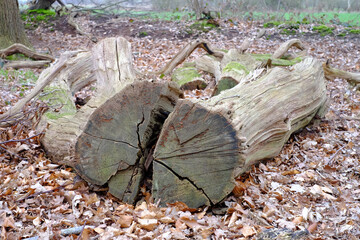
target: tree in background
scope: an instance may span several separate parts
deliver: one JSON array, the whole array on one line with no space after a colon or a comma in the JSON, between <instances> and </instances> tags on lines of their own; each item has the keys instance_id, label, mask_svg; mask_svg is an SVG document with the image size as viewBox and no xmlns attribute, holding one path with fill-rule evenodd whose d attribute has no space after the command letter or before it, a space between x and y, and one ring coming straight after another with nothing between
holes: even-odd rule
<instances>
[{"instance_id":1,"label":"tree in background","mask_svg":"<svg viewBox=\"0 0 360 240\"><path fill-rule=\"evenodd\" d=\"M14 43L20 43L29 46L31 45L25 33L24 29L23 24L20 17L19 6L17 0L0 0L0 49L5 48L9 46Z\"/></svg>"},{"instance_id":2,"label":"tree in background","mask_svg":"<svg viewBox=\"0 0 360 240\"><path fill-rule=\"evenodd\" d=\"M203 6L203 2L198 0L188 0L189 7L192 8L196 15L196 19L200 19L202 17L202 13L204 10Z\"/></svg>"},{"instance_id":3,"label":"tree in background","mask_svg":"<svg viewBox=\"0 0 360 240\"><path fill-rule=\"evenodd\" d=\"M52 5L53 3L58 2L61 6L65 6L65 4L60 0L36 0L35 4L30 7L29 10L40 9L49 9Z\"/></svg>"}]
</instances>

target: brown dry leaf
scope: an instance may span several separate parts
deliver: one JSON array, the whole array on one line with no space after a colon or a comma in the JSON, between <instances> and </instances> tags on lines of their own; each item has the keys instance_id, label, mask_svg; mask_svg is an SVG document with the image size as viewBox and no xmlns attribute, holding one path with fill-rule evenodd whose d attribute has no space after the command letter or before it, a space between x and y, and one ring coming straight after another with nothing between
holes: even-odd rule
<instances>
[{"instance_id":1,"label":"brown dry leaf","mask_svg":"<svg viewBox=\"0 0 360 240\"><path fill-rule=\"evenodd\" d=\"M235 184L235 186L232 192L233 193L235 197L239 197L243 195L245 190L251 185L247 182L245 183L241 181L236 181Z\"/></svg>"},{"instance_id":2,"label":"brown dry leaf","mask_svg":"<svg viewBox=\"0 0 360 240\"><path fill-rule=\"evenodd\" d=\"M252 199L250 199L252 198L248 196L244 196L242 197L243 201L245 201L251 208L255 208L255 205Z\"/></svg>"},{"instance_id":3,"label":"brown dry leaf","mask_svg":"<svg viewBox=\"0 0 360 240\"><path fill-rule=\"evenodd\" d=\"M290 171L286 171L281 174L284 176L289 175L293 175L298 174L301 172L297 170L288 170Z\"/></svg>"},{"instance_id":4,"label":"brown dry leaf","mask_svg":"<svg viewBox=\"0 0 360 240\"><path fill-rule=\"evenodd\" d=\"M308 228L308 230L310 233L314 233L317 229L318 222L317 224L317 222L313 222L315 223L310 224Z\"/></svg>"},{"instance_id":5,"label":"brown dry leaf","mask_svg":"<svg viewBox=\"0 0 360 240\"><path fill-rule=\"evenodd\" d=\"M243 236L245 237L249 237L255 235L256 233L255 229L253 227L246 225L245 224L241 230L240 230Z\"/></svg>"},{"instance_id":6,"label":"brown dry leaf","mask_svg":"<svg viewBox=\"0 0 360 240\"><path fill-rule=\"evenodd\" d=\"M181 231L187 229L187 227L185 223L180 219L177 219L175 223L175 227L176 231Z\"/></svg>"},{"instance_id":7,"label":"brown dry leaf","mask_svg":"<svg viewBox=\"0 0 360 240\"><path fill-rule=\"evenodd\" d=\"M158 220L156 219L139 219L137 220L141 228L145 229L146 230L150 231L154 230L157 226L158 224Z\"/></svg>"},{"instance_id":8,"label":"brown dry leaf","mask_svg":"<svg viewBox=\"0 0 360 240\"><path fill-rule=\"evenodd\" d=\"M174 203L168 203L167 205L172 207L176 207L179 211L187 212L186 211L192 212L196 212L199 210L194 208L189 208L185 203L178 201Z\"/></svg>"},{"instance_id":9,"label":"brown dry leaf","mask_svg":"<svg viewBox=\"0 0 360 240\"><path fill-rule=\"evenodd\" d=\"M176 222L175 221L174 219L167 216L160 218L160 222L163 223L167 224L172 223Z\"/></svg>"},{"instance_id":10,"label":"brown dry leaf","mask_svg":"<svg viewBox=\"0 0 360 240\"><path fill-rule=\"evenodd\" d=\"M132 223L134 218L132 217L134 216L128 215L120 215L119 218L116 223L120 225L120 227L125 228L130 227Z\"/></svg>"},{"instance_id":11,"label":"brown dry leaf","mask_svg":"<svg viewBox=\"0 0 360 240\"><path fill-rule=\"evenodd\" d=\"M195 219L183 218L181 218L182 222L183 222L190 228L194 229L198 229L202 227L204 227L198 223Z\"/></svg>"},{"instance_id":12,"label":"brown dry leaf","mask_svg":"<svg viewBox=\"0 0 360 240\"><path fill-rule=\"evenodd\" d=\"M302 216L299 216L295 217L292 221L293 223L297 225L304 221L303 217Z\"/></svg>"},{"instance_id":13,"label":"brown dry leaf","mask_svg":"<svg viewBox=\"0 0 360 240\"><path fill-rule=\"evenodd\" d=\"M97 194L94 193L92 194L87 198L85 202L87 206L91 205L91 204L99 202L99 198L98 198Z\"/></svg>"},{"instance_id":14,"label":"brown dry leaf","mask_svg":"<svg viewBox=\"0 0 360 240\"><path fill-rule=\"evenodd\" d=\"M32 221L34 226L39 226L41 223L41 218L39 217L37 217Z\"/></svg>"},{"instance_id":15,"label":"brown dry leaf","mask_svg":"<svg viewBox=\"0 0 360 240\"><path fill-rule=\"evenodd\" d=\"M11 228L16 229L15 222L12 216L8 217L6 217L3 222L2 225L3 228Z\"/></svg>"}]
</instances>

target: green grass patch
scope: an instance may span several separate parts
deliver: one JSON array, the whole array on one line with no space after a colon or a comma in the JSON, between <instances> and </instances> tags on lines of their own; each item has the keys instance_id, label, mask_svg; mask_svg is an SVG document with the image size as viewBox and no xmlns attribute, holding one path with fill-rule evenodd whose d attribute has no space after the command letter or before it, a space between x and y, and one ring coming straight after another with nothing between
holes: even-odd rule
<instances>
[{"instance_id":1,"label":"green grass patch","mask_svg":"<svg viewBox=\"0 0 360 240\"><path fill-rule=\"evenodd\" d=\"M2 80L3 87L8 89L12 92L19 92L19 96L23 98L25 91L29 90L32 85L33 87L38 78L38 76L32 71L14 70L0 69L0 77L3 81Z\"/></svg>"},{"instance_id":2,"label":"green grass patch","mask_svg":"<svg viewBox=\"0 0 360 240\"><path fill-rule=\"evenodd\" d=\"M336 28L332 27L329 27L325 25L322 25L318 26L314 26L312 29L312 30L317 32L322 36L333 34L333 30Z\"/></svg>"},{"instance_id":3,"label":"green grass patch","mask_svg":"<svg viewBox=\"0 0 360 240\"><path fill-rule=\"evenodd\" d=\"M264 20L265 23L269 23L269 27L275 26L279 23L294 22L292 23L307 24L313 23L318 24L335 24L347 26L360 26L360 12L321 12L313 13L303 12L299 13L291 12L283 13L285 12L273 12L269 13L257 12L248 12L243 14L243 20Z\"/></svg>"},{"instance_id":4,"label":"green grass patch","mask_svg":"<svg viewBox=\"0 0 360 240\"><path fill-rule=\"evenodd\" d=\"M0 69L0 75L5 81L6 82L12 82L16 81L17 83L26 84L32 84L36 82L38 78L38 76L32 71L14 70Z\"/></svg>"},{"instance_id":5,"label":"green grass patch","mask_svg":"<svg viewBox=\"0 0 360 240\"><path fill-rule=\"evenodd\" d=\"M56 12L53 10L49 10L40 9L36 10L30 10L25 13L22 13L21 16L22 19L25 23L25 28L30 30L32 29L36 29L39 25L41 23L47 23L56 17Z\"/></svg>"},{"instance_id":6,"label":"green grass patch","mask_svg":"<svg viewBox=\"0 0 360 240\"><path fill-rule=\"evenodd\" d=\"M360 29L356 29L348 28L345 30L350 34L360 34Z\"/></svg>"},{"instance_id":7,"label":"green grass patch","mask_svg":"<svg viewBox=\"0 0 360 240\"><path fill-rule=\"evenodd\" d=\"M198 21L196 22L191 25L190 24L190 29L194 30L198 30L203 32L207 32L213 29L217 28L217 26L213 24L207 22L209 21L205 20L201 20L203 21Z\"/></svg>"}]
</instances>

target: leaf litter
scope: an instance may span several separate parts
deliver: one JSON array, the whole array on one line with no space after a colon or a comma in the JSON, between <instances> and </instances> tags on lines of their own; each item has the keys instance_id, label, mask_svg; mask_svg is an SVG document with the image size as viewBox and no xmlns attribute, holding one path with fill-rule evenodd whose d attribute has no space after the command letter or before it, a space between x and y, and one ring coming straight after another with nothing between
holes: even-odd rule
<instances>
[{"instance_id":1,"label":"leaf litter","mask_svg":"<svg viewBox=\"0 0 360 240\"><path fill-rule=\"evenodd\" d=\"M307 239L360 239L360 104L359 91L340 78L327 82L329 102L328 112L324 118L315 120L301 131L290 138L279 155L273 159L255 166L245 174L237 178L233 193L221 204L213 208L191 209L179 202L162 207L153 202L149 193L143 192L145 199L135 206L122 203L105 191L94 192L91 187L77 176L73 169L51 163L40 145L39 137L33 134L34 124L31 120L43 106L32 104L33 114L15 126L0 129L0 239L23 239L34 237L41 239L254 239L257 233L273 227L295 230L308 229L310 234ZM82 17L83 26L100 40L106 37L122 35L131 41L135 67L143 72L158 70L178 52L186 43L195 38L207 39L214 47L224 49L236 48L247 38L253 39L247 52L272 53L279 44L294 36L280 35L277 29L267 29L266 37L258 39L254 38L263 25L258 22L234 21L220 21L220 30L212 30L206 33L200 32L186 34L186 29L191 23L185 21L171 22L130 19L94 19ZM309 54L323 61L330 59L333 66L348 71L360 71L360 37L315 36L307 34L296 36L309 45ZM37 51L49 51L57 57L65 51L91 47L93 43L84 36L78 35L61 18L56 23L54 32L43 26L27 33ZM10 79L4 75L0 75L2 85L0 106L3 113L33 87L30 83L26 89L20 87L19 77ZM208 98L210 93L195 91L186 93L187 97ZM203 50L196 50L187 61L191 61L202 54ZM304 25L300 28L306 33L311 31L311 26ZM138 25L142 32L150 32L147 36L139 36ZM25 141L10 141L17 139L29 139ZM170 80L165 76L161 81ZM34 72L39 75L41 69Z\"/></svg>"}]
</instances>

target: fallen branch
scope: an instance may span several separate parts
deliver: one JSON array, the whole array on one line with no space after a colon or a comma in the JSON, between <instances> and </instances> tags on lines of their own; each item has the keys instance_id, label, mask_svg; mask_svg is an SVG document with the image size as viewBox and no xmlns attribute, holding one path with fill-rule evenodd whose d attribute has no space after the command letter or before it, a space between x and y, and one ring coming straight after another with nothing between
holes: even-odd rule
<instances>
[{"instance_id":1,"label":"fallen branch","mask_svg":"<svg viewBox=\"0 0 360 240\"><path fill-rule=\"evenodd\" d=\"M77 239L78 240L80 240L85 228L87 221L85 221L82 227L82 230L79 235Z\"/></svg>"},{"instance_id":2,"label":"fallen branch","mask_svg":"<svg viewBox=\"0 0 360 240\"><path fill-rule=\"evenodd\" d=\"M156 74L162 74L167 75L171 73L175 67L182 63L187 57L191 55L191 54L196 48L200 48L204 49L207 53L216 57L222 58L224 55L224 53L219 51L213 50L206 41L202 40L196 40L189 43L179 52L172 58L170 62L169 62L160 70L155 73Z\"/></svg>"},{"instance_id":3,"label":"fallen branch","mask_svg":"<svg viewBox=\"0 0 360 240\"><path fill-rule=\"evenodd\" d=\"M42 134L44 133L40 133L35 135L34 135L24 139L15 139L9 140L2 142L0 142L0 144L4 144L16 142L25 142L31 139L41 135Z\"/></svg>"},{"instance_id":4,"label":"fallen branch","mask_svg":"<svg viewBox=\"0 0 360 240\"><path fill-rule=\"evenodd\" d=\"M55 58L51 56L46 54L42 54L38 53L23 45L18 43L15 43L7 48L0 50L0 58L4 58L13 54L19 53L23 54L28 57L35 60L48 60L52 62L56 59Z\"/></svg>"},{"instance_id":5,"label":"fallen branch","mask_svg":"<svg viewBox=\"0 0 360 240\"><path fill-rule=\"evenodd\" d=\"M9 68L19 69L22 68L43 68L48 66L51 62L52 61L46 60L41 60L39 61L13 61L6 63L3 67L4 69Z\"/></svg>"},{"instance_id":6,"label":"fallen branch","mask_svg":"<svg viewBox=\"0 0 360 240\"><path fill-rule=\"evenodd\" d=\"M303 44L299 39L291 39L280 45L280 47L276 50L272 56L272 58L276 59L277 58L281 58L291 47L295 47L301 50L302 51L306 51L306 47Z\"/></svg>"},{"instance_id":7,"label":"fallen branch","mask_svg":"<svg viewBox=\"0 0 360 240\"><path fill-rule=\"evenodd\" d=\"M329 79L339 78L347 80L350 84L352 84L356 85L360 84L360 73L353 73L337 69L331 67L330 64L329 59L327 62L323 64L323 67L325 75L326 78Z\"/></svg>"},{"instance_id":8,"label":"fallen branch","mask_svg":"<svg viewBox=\"0 0 360 240\"><path fill-rule=\"evenodd\" d=\"M9 110L5 113L0 115L0 127L8 127L12 125L19 120L23 119L26 116L23 112L25 105L41 92L55 77L60 71L66 67L66 62L69 57L69 54L64 54L54 66L53 68L46 69L40 76L37 84L33 90L25 97L19 101Z\"/></svg>"},{"instance_id":9,"label":"fallen branch","mask_svg":"<svg viewBox=\"0 0 360 240\"><path fill-rule=\"evenodd\" d=\"M89 38L91 41L96 42L97 42L97 39L90 34L89 34L82 30L78 24L76 22L74 18L78 14L73 12L73 13L70 14L68 20L68 24L74 27L77 32L81 35L83 35Z\"/></svg>"},{"instance_id":10,"label":"fallen branch","mask_svg":"<svg viewBox=\"0 0 360 240\"><path fill-rule=\"evenodd\" d=\"M53 189L47 191L43 191L31 194L32 195L26 195L17 200L17 202L22 201L26 199L32 198L43 194L51 193L58 190L63 189L68 186L74 183L73 181L69 181L71 182L67 182Z\"/></svg>"}]
</instances>

